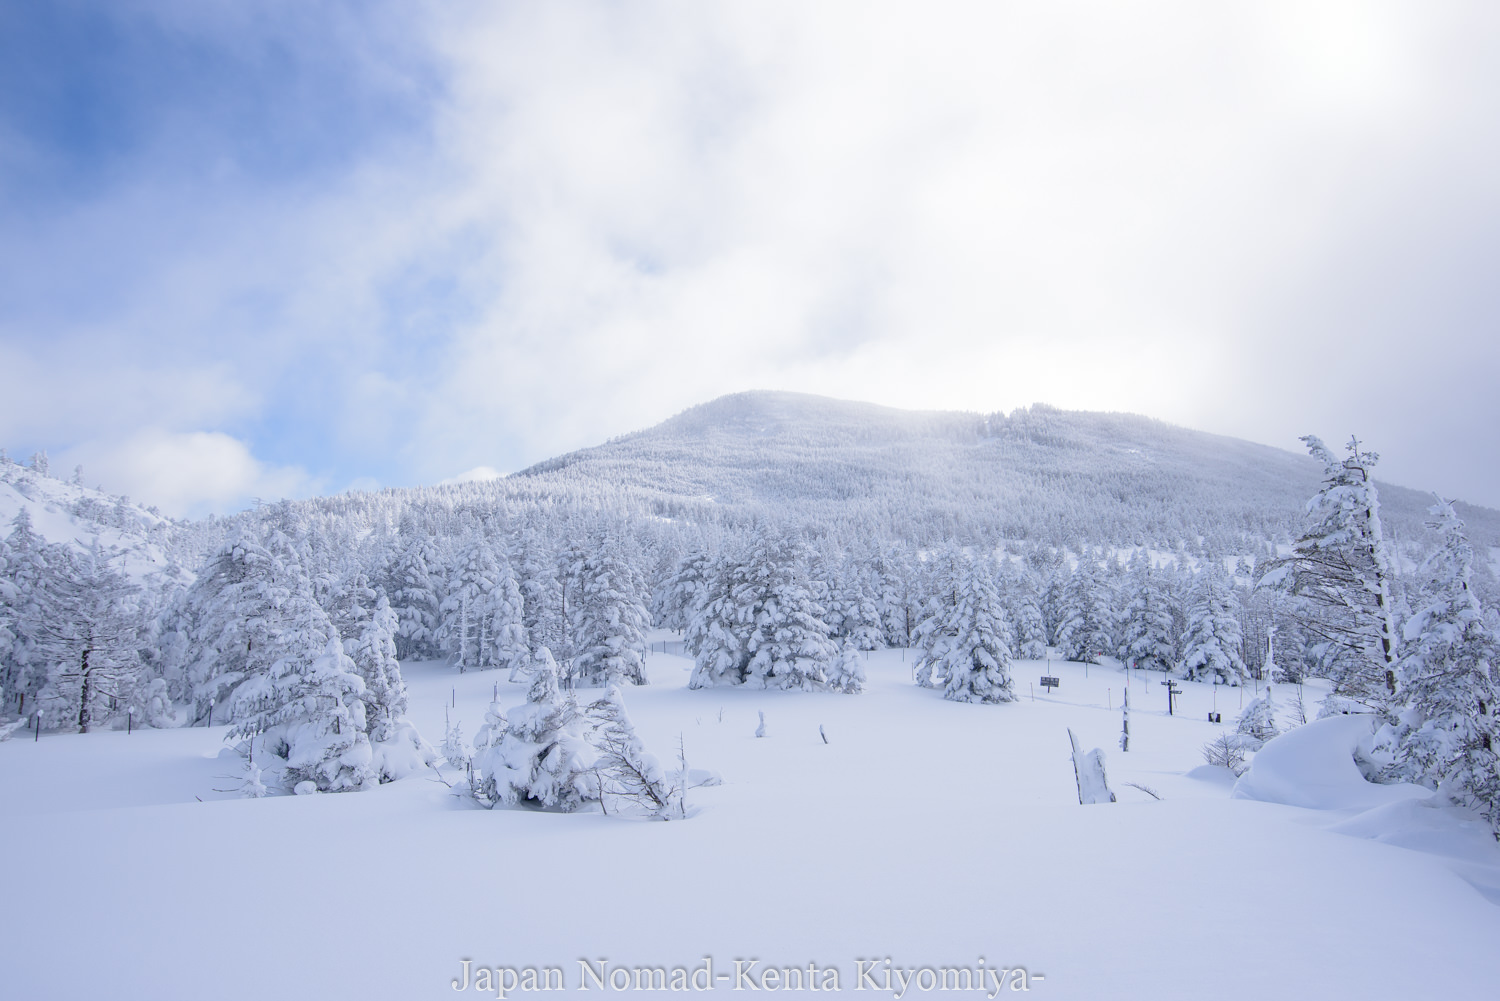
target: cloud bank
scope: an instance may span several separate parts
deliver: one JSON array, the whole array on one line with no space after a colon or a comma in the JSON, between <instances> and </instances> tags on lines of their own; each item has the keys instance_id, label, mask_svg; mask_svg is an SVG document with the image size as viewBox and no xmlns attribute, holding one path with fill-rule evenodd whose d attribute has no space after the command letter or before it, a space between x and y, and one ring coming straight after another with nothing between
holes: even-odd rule
<instances>
[{"instance_id":1,"label":"cloud bank","mask_svg":"<svg viewBox=\"0 0 1500 1001\"><path fill-rule=\"evenodd\" d=\"M21 213L0 239L0 349L20 388L0 401L0 428L16 454L36 445L88 455L142 498L196 510L241 504L256 491L435 482L468 468L510 469L647 424L726 391L778 387L922 408L1009 409L1038 400L1070 408L1129 410L1290 448L1309 430L1334 440L1354 430L1383 453L1388 478L1500 506L1494 441L1497 302L1485 269L1497 237L1497 17L1491 5L1264 4L1224 9L1180 2L1110 5L660 3L262 5L130 2L105 15L60 4L118 37L110 94L129 78L117 131L58 121L63 106L0 107L0 207ZM175 442L176 456L211 455L222 475L179 484L168 461L138 468L106 456L137 433Z\"/></svg>"}]
</instances>

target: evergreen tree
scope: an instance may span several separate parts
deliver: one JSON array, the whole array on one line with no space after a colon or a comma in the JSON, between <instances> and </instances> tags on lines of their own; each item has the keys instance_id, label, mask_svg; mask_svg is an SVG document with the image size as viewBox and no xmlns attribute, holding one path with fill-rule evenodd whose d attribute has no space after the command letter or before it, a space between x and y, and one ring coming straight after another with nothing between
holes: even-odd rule
<instances>
[{"instance_id":1,"label":"evergreen tree","mask_svg":"<svg viewBox=\"0 0 1500 1001\"><path fill-rule=\"evenodd\" d=\"M46 682L38 697L48 721L54 727L76 727L79 732L88 732L125 704L134 689L141 666L139 654L141 624L135 599L139 589L117 571L96 540L86 555L77 558L65 547L54 547L41 583L41 614L37 622L36 653L47 670Z\"/></svg>"},{"instance_id":2,"label":"evergreen tree","mask_svg":"<svg viewBox=\"0 0 1500 1001\"><path fill-rule=\"evenodd\" d=\"M1155 571L1147 564L1133 577L1134 592L1122 618L1119 658L1137 669L1166 672L1171 670L1175 660L1175 645L1173 639L1174 621L1166 594Z\"/></svg>"},{"instance_id":3,"label":"evergreen tree","mask_svg":"<svg viewBox=\"0 0 1500 1001\"><path fill-rule=\"evenodd\" d=\"M959 579L955 605L943 627L946 638L942 675L947 678L943 696L952 701L994 703L1014 701L1010 668L1011 631L991 571L985 560L969 559Z\"/></svg>"},{"instance_id":4,"label":"evergreen tree","mask_svg":"<svg viewBox=\"0 0 1500 1001\"><path fill-rule=\"evenodd\" d=\"M450 582L447 596L440 605L441 622L437 632L439 645L448 651L449 658L462 673L470 669L482 669L493 666L489 631L493 622L493 594L499 573L494 556L483 537L474 537L464 548L460 562Z\"/></svg>"},{"instance_id":5,"label":"evergreen tree","mask_svg":"<svg viewBox=\"0 0 1500 1001\"><path fill-rule=\"evenodd\" d=\"M211 701L223 705L238 686L250 678L268 674L277 660L296 649L301 656L311 644L310 660L333 633L328 617L315 603L310 582L295 562L288 564L285 558L293 555L281 544L276 552L242 535L224 546L211 559L185 597L183 617L192 656L184 670L188 697L194 702L194 721L209 716Z\"/></svg>"},{"instance_id":6,"label":"evergreen tree","mask_svg":"<svg viewBox=\"0 0 1500 1001\"><path fill-rule=\"evenodd\" d=\"M1212 679L1218 684L1239 685L1245 681L1245 668L1239 654L1241 640L1238 621L1235 615L1234 598L1221 564L1214 563L1199 571L1194 600L1188 611L1188 629L1183 641L1184 651L1182 665L1186 677L1190 680L1200 681Z\"/></svg>"},{"instance_id":7,"label":"evergreen tree","mask_svg":"<svg viewBox=\"0 0 1500 1001\"><path fill-rule=\"evenodd\" d=\"M920 687L944 687L947 681L947 646L952 636L946 628L958 603L959 577L966 557L956 545L950 542L930 563L925 579L920 620L913 633L913 642L919 651L915 665L915 678Z\"/></svg>"},{"instance_id":8,"label":"evergreen tree","mask_svg":"<svg viewBox=\"0 0 1500 1001\"><path fill-rule=\"evenodd\" d=\"M570 812L598 799L598 779L594 770L596 755L588 740L589 723L570 693L563 697L558 686L558 667L549 649L540 649L526 703L508 711L503 731L494 723L486 733L487 746L474 755L474 767L480 774L477 784L490 798L488 803L524 804Z\"/></svg>"},{"instance_id":9,"label":"evergreen tree","mask_svg":"<svg viewBox=\"0 0 1500 1001\"><path fill-rule=\"evenodd\" d=\"M1086 551L1081 554L1077 565L1063 593L1062 620L1057 633L1057 645L1066 660L1099 664L1104 656L1115 649L1111 638L1113 622L1110 593L1101 577L1100 569L1094 557Z\"/></svg>"},{"instance_id":10,"label":"evergreen tree","mask_svg":"<svg viewBox=\"0 0 1500 1001\"><path fill-rule=\"evenodd\" d=\"M878 607L884 632L884 643L889 647L910 647L912 640L912 633L916 626L911 584L914 577L913 567L905 546L898 543L888 547L880 558L875 571L879 590Z\"/></svg>"},{"instance_id":11,"label":"evergreen tree","mask_svg":"<svg viewBox=\"0 0 1500 1001\"><path fill-rule=\"evenodd\" d=\"M573 607L573 631L577 652L573 668L580 684L596 687L624 682L635 685L645 684L644 659L646 645L645 632L649 624L644 581L626 559L612 537L598 539L580 565Z\"/></svg>"},{"instance_id":12,"label":"evergreen tree","mask_svg":"<svg viewBox=\"0 0 1500 1001\"><path fill-rule=\"evenodd\" d=\"M1273 698L1271 688L1268 686L1264 695L1252 701L1241 714L1237 722L1237 733L1247 736L1260 745L1281 733L1276 718L1276 704ZM1257 745L1251 749L1258 749Z\"/></svg>"},{"instance_id":13,"label":"evergreen tree","mask_svg":"<svg viewBox=\"0 0 1500 1001\"><path fill-rule=\"evenodd\" d=\"M1316 436L1303 437L1311 454L1325 464L1324 486L1308 505L1309 527L1294 545L1292 556L1274 563L1263 583L1284 587L1304 601L1299 604L1304 628L1322 640L1324 661L1335 682L1334 695L1384 714L1396 693L1396 664L1399 657L1393 572L1381 522L1378 492L1369 474L1379 457L1352 438L1341 461Z\"/></svg>"},{"instance_id":14,"label":"evergreen tree","mask_svg":"<svg viewBox=\"0 0 1500 1001\"><path fill-rule=\"evenodd\" d=\"M366 728L363 683L336 635L330 638L321 652L308 658L306 651L290 652L278 659L267 674L255 676L239 686L233 696L238 708L227 737L248 739L252 757L264 770L272 760L286 788L296 791L306 783L320 791L350 791L366 788L378 781Z\"/></svg>"},{"instance_id":15,"label":"evergreen tree","mask_svg":"<svg viewBox=\"0 0 1500 1001\"><path fill-rule=\"evenodd\" d=\"M433 567L429 561L436 553L429 539L419 538L410 541L400 555L392 569L387 591L399 622L397 638L398 656L404 660L430 660L440 656L439 631L441 620L440 599L432 578Z\"/></svg>"},{"instance_id":16,"label":"evergreen tree","mask_svg":"<svg viewBox=\"0 0 1500 1001\"><path fill-rule=\"evenodd\" d=\"M1423 606L1406 624L1399 674L1404 705L1396 723L1385 726L1378 742L1392 751L1391 777L1433 787L1456 803L1478 809L1500 830L1500 679L1495 674L1500 661L1500 646L1471 586L1475 554L1452 504L1441 501L1431 510L1443 543L1423 567L1430 582Z\"/></svg>"},{"instance_id":17,"label":"evergreen tree","mask_svg":"<svg viewBox=\"0 0 1500 1001\"><path fill-rule=\"evenodd\" d=\"M10 636L8 646L0 646L0 681L23 702L34 699L47 680L47 665L37 649L43 622L46 618L42 605L43 585L49 574L46 542L33 532L29 509L22 506L12 522L12 529L4 544L4 580L0 587L0 615Z\"/></svg>"},{"instance_id":18,"label":"evergreen tree","mask_svg":"<svg viewBox=\"0 0 1500 1001\"><path fill-rule=\"evenodd\" d=\"M659 603L660 614L656 622L659 627L685 632L702 603L712 575L715 569L716 559L704 550L697 550L685 556L663 586Z\"/></svg>"},{"instance_id":19,"label":"evergreen tree","mask_svg":"<svg viewBox=\"0 0 1500 1001\"><path fill-rule=\"evenodd\" d=\"M825 610L814 601L807 576L807 548L797 539L780 539L767 531L758 538L733 585L734 623L748 658L743 666L743 683L754 688L815 690L825 685L827 665L838 652L828 637L829 629L822 617Z\"/></svg>"},{"instance_id":20,"label":"evergreen tree","mask_svg":"<svg viewBox=\"0 0 1500 1001\"><path fill-rule=\"evenodd\" d=\"M827 669L827 686L830 690L847 694L855 694L863 691L866 681L864 658L856 639L846 637L838 653Z\"/></svg>"},{"instance_id":21,"label":"evergreen tree","mask_svg":"<svg viewBox=\"0 0 1500 1001\"><path fill-rule=\"evenodd\" d=\"M749 659L739 628L733 596L736 564L727 556L720 556L706 575L684 637L685 651L694 657L695 664L687 686L692 689L744 683L744 665Z\"/></svg>"},{"instance_id":22,"label":"evergreen tree","mask_svg":"<svg viewBox=\"0 0 1500 1001\"><path fill-rule=\"evenodd\" d=\"M875 650L880 646L883 635L883 627L874 585L863 566L847 557L841 563L830 587L830 605L826 617L832 631L831 637L839 640L852 639L858 649L866 651Z\"/></svg>"},{"instance_id":23,"label":"evergreen tree","mask_svg":"<svg viewBox=\"0 0 1500 1001\"><path fill-rule=\"evenodd\" d=\"M610 812L620 812L622 806L644 815L665 820L687 816L683 797L686 775L679 775L677 783L672 782L656 757L645 750L626 711L620 690L612 685L607 694L586 707L593 730L591 741L597 751L594 766L600 800Z\"/></svg>"},{"instance_id":24,"label":"evergreen tree","mask_svg":"<svg viewBox=\"0 0 1500 1001\"><path fill-rule=\"evenodd\" d=\"M493 649L491 659L495 665L510 670L510 680L516 681L529 670L530 655L525 624L525 606L520 587L510 563L506 560L500 562L494 591L493 612L490 633Z\"/></svg>"}]
</instances>

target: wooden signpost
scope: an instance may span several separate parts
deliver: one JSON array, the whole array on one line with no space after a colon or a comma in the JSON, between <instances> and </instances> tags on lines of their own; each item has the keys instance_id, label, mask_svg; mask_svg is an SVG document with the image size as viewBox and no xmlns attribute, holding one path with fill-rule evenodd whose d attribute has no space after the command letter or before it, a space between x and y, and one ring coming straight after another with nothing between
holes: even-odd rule
<instances>
[{"instance_id":1,"label":"wooden signpost","mask_svg":"<svg viewBox=\"0 0 1500 1001\"><path fill-rule=\"evenodd\" d=\"M1040 678L1040 683L1049 693L1054 689L1060 686L1059 678L1054 677L1044 676Z\"/></svg>"},{"instance_id":2,"label":"wooden signpost","mask_svg":"<svg viewBox=\"0 0 1500 1001\"><path fill-rule=\"evenodd\" d=\"M1175 680L1170 679L1160 683L1168 688L1169 708L1169 715L1174 715L1174 697L1183 693L1178 687L1177 689Z\"/></svg>"}]
</instances>

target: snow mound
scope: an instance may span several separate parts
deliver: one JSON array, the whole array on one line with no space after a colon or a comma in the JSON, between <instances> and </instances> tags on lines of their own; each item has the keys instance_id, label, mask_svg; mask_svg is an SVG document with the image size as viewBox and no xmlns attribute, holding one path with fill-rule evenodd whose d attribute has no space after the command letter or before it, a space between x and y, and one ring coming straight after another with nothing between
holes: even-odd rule
<instances>
[{"instance_id":1,"label":"snow mound","mask_svg":"<svg viewBox=\"0 0 1500 1001\"><path fill-rule=\"evenodd\" d=\"M1230 768L1220 765L1210 765L1206 764L1198 766L1186 773L1186 778L1226 786L1232 786L1238 781L1238 777Z\"/></svg>"},{"instance_id":2,"label":"snow mound","mask_svg":"<svg viewBox=\"0 0 1500 1001\"><path fill-rule=\"evenodd\" d=\"M1267 742L1255 756L1248 771L1236 783L1230 797L1316 809L1362 811L1408 799L1430 796L1430 790L1411 784L1377 785L1366 780L1355 762L1356 748L1373 733L1374 717L1363 715L1339 715L1309 723Z\"/></svg>"},{"instance_id":3,"label":"snow mound","mask_svg":"<svg viewBox=\"0 0 1500 1001\"><path fill-rule=\"evenodd\" d=\"M1448 805L1435 797L1411 798L1385 804L1331 825L1327 830L1431 854L1491 864L1499 863L1494 837L1486 823L1475 814Z\"/></svg>"}]
</instances>

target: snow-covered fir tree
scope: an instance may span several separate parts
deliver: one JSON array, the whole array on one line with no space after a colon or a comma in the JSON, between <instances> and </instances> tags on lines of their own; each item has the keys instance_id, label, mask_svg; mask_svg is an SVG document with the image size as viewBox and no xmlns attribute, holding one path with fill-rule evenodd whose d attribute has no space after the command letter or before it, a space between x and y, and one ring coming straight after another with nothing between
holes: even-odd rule
<instances>
[{"instance_id":1,"label":"snow-covered fir tree","mask_svg":"<svg viewBox=\"0 0 1500 1001\"><path fill-rule=\"evenodd\" d=\"M866 681L866 675L863 652L855 639L850 637L843 640L838 654L830 663L827 669L827 687L833 691L849 694L856 694L863 691Z\"/></svg>"},{"instance_id":2,"label":"snow-covered fir tree","mask_svg":"<svg viewBox=\"0 0 1500 1001\"><path fill-rule=\"evenodd\" d=\"M506 560L499 563L493 597L490 633L493 650L491 659L495 665L508 670L512 681L518 680L529 670L530 654L525 622L524 598L510 561Z\"/></svg>"},{"instance_id":3,"label":"snow-covered fir tree","mask_svg":"<svg viewBox=\"0 0 1500 1001\"><path fill-rule=\"evenodd\" d=\"M914 668L916 681L920 687L943 687L947 682L946 661L947 646L951 638L947 626L957 605L959 582L967 556L951 541L929 561L923 583L920 618L913 632L912 641L918 652Z\"/></svg>"},{"instance_id":4,"label":"snow-covered fir tree","mask_svg":"<svg viewBox=\"0 0 1500 1001\"><path fill-rule=\"evenodd\" d=\"M40 584L40 611L35 634L35 653L46 669L46 681L37 698L49 725L89 732L125 706L133 694L142 666L139 655L142 623L136 599L139 588L129 582L95 540L88 553L78 557L64 547L55 548Z\"/></svg>"},{"instance_id":5,"label":"snow-covered fir tree","mask_svg":"<svg viewBox=\"0 0 1500 1001\"><path fill-rule=\"evenodd\" d=\"M475 752L472 765L480 774L476 785L492 804L522 804L570 812L598 799L598 777L594 770L597 755L589 741L590 722L569 693L563 694L558 687L558 667L549 649L539 650L526 702L506 712L503 731L497 718L486 734L486 747Z\"/></svg>"},{"instance_id":6,"label":"snow-covered fir tree","mask_svg":"<svg viewBox=\"0 0 1500 1001\"><path fill-rule=\"evenodd\" d=\"M888 546L881 555L875 568L875 576L879 587L878 608L884 633L884 644L890 647L909 647L916 624L912 585L914 577L912 562L905 545L896 543Z\"/></svg>"},{"instance_id":7,"label":"snow-covered fir tree","mask_svg":"<svg viewBox=\"0 0 1500 1001\"><path fill-rule=\"evenodd\" d=\"M460 561L450 580L447 594L440 606L440 622L437 632L437 642L461 673L493 666L489 632L493 622L493 595L499 573L494 556L487 541L481 536L475 536L463 547Z\"/></svg>"},{"instance_id":8,"label":"snow-covered fir tree","mask_svg":"<svg viewBox=\"0 0 1500 1001\"><path fill-rule=\"evenodd\" d=\"M397 612L400 628L397 636L398 652L402 659L419 660L435 659L440 655L439 632L442 619L441 598L433 578L434 562L437 554L430 538L420 537L410 540L391 569L386 589L393 607Z\"/></svg>"},{"instance_id":9,"label":"snow-covered fir tree","mask_svg":"<svg viewBox=\"0 0 1500 1001\"><path fill-rule=\"evenodd\" d=\"M741 638L739 646L747 656L741 668L743 684L755 688L816 690L826 684L826 667L838 651L830 640L823 608L814 601L807 575L808 549L799 539L764 532L759 535L735 576L731 594L734 627Z\"/></svg>"},{"instance_id":10,"label":"snow-covered fir tree","mask_svg":"<svg viewBox=\"0 0 1500 1001\"><path fill-rule=\"evenodd\" d=\"M1162 587L1158 573L1147 562L1130 579L1132 594L1121 618L1119 658L1139 670L1169 672L1175 663L1174 620L1166 592Z\"/></svg>"},{"instance_id":11,"label":"snow-covered fir tree","mask_svg":"<svg viewBox=\"0 0 1500 1001\"><path fill-rule=\"evenodd\" d=\"M1047 658L1047 636L1045 622L1042 612L1037 580L1028 567L1022 566L1012 581L1007 597L1016 654L1022 659L1043 660Z\"/></svg>"},{"instance_id":12,"label":"snow-covered fir tree","mask_svg":"<svg viewBox=\"0 0 1500 1001\"><path fill-rule=\"evenodd\" d=\"M655 624L660 627L678 631L686 631L703 602L716 567L717 557L705 550L695 550L684 557L662 587L658 601L659 613Z\"/></svg>"},{"instance_id":13,"label":"snow-covered fir tree","mask_svg":"<svg viewBox=\"0 0 1500 1001\"><path fill-rule=\"evenodd\" d=\"M0 678L7 690L17 696L18 712L25 712L27 701L33 702L47 680L47 664L37 647L45 615L43 607L43 583L49 576L47 546L44 540L34 532L29 510L23 506L11 522L11 529L3 544L4 567L4 583L0 585L0 614L10 638L8 644L0 647Z\"/></svg>"},{"instance_id":14,"label":"snow-covered fir tree","mask_svg":"<svg viewBox=\"0 0 1500 1001\"><path fill-rule=\"evenodd\" d=\"M605 695L588 706L586 711L593 730L590 740L595 749L594 769L600 801L606 811L616 813L623 811L665 820L685 818L684 786L687 775L678 775L674 783L656 757L645 750L626 711L620 690L612 685Z\"/></svg>"},{"instance_id":15,"label":"snow-covered fir tree","mask_svg":"<svg viewBox=\"0 0 1500 1001\"><path fill-rule=\"evenodd\" d=\"M1245 668L1240 656L1241 639L1238 620L1235 616L1235 598L1221 564L1214 563L1199 572L1188 613L1188 627L1183 639L1182 671L1187 679L1198 681L1212 681L1217 684L1239 685L1245 682Z\"/></svg>"},{"instance_id":16,"label":"snow-covered fir tree","mask_svg":"<svg viewBox=\"0 0 1500 1001\"><path fill-rule=\"evenodd\" d=\"M968 559L958 578L955 604L943 626L945 641L941 674L947 678L943 696L951 701L989 703L1013 701L1015 697L1010 672L1011 632L990 565L984 558Z\"/></svg>"},{"instance_id":17,"label":"snow-covered fir tree","mask_svg":"<svg viewBox=\"0 0 1500 1001\"><path fill-rule=\"evenodd\" d=\"M877 599L876 584L870 571L851 557L846 556L839 564L829 588L829 607L826 617L832 631L831 636L836 640L851 639L860 651L876 650L882 644L884 629Z\"/></svg>"},{"instance_id":18,"label":"snow-covered fir tree","mask_svg":"<svg viewBox=\"0 0 1500 1001\"><path fill-rule=\"evenodd\" d=\"M1442 543L1423 568L1428 582L1422 605L1406 624L1402 656L1398 665L1403 703L1397 722L1387 725L1377 739L1392 759L1388 769L1390 777L1433 787L1453 802L1479 809L1500 832L1500 676L1500 644L1471 586L1475 553L1452 503L1441 501L1431 509Z\"/></svg>"},{"instance_id":19,"label":"snow-covered fir tree","mask_svg":"<svg viewBox=\"0 0 1500 1001\"><path fill-rule=\"evenodd\" d=\"M574 673L578 684L595 687L621 683L645 685L644 661L649 614L644 580L626 558L613 536L597 537L581 561L572 605L573 635L577 653L574 660Z\"/></svg>"},{"instance_id":20,"label":"snow-covered fir tree","mask_svg":"<svg viewBox=\"0 0 1500 1001\"><path fill-rule=\"evenodd\" d=\"M694 667L689 682L690 689L739 684L743 682L743 664L747 660L738 626L732 594L736 565L728 556L720 555L706 576L684 635L684 650L694 658Z\"/></svg>"},{"instance_id":21,"label":"snow-covered fir tree","mask_svg":"<svg viewBox=\"0 0 1500 1001\"><path fill-rule=\"evenodd\" d=\"M1277 718L1277 708L1271 688L1267 687L1265 694L1254 700L1246 707L1237 720L1236 733L1252 738L1258 745L1270 740L1281 733Z\"/></svg>"},{"instance_id":22,"label":"snow-covered fir tree","mask_svg":"<svg viewBox=\"0 0 1500 1001\"><path fill-rule=\"evenodd\" d=\"M1302 626L1320 639L1322 663L1335 682L1335 697L1386 714L1395 697L1399 651L1394 573L1384 535L1377 488L1369 475L1379 456L1362 448L1352 437L1341 460L1315 436L1304 436L1310 454L1325 465L1324 485L1308 504L1308 527L1296 541L1291 556L1275 562L1262 583L1284 587L1301 599Z\"/></svg>"},{"instance_id":23,"label":"snow-covered fir tree","mask_svg":"<svg viewBox=\"0 0 1500 1001\"><path fill-rule=\"evenodd\" d=\"M1061 618L1057 633L1057 645L1065 658L1070 661L1096 663L1114 650L1112 597L1095 557L1086 552L1079 556L1078 563L1063 592Z\"/></svg>"},{"instance_id":24,"label":"snow-covered fir tree","mask_svg":"<svg viewBox=\"0 0 1500 1001\"><path fill-rule=\"evenodd\" d=\"M297 791L306 784L322 792L366 789L378 781L365 723L364 685L337 636L333 636L320 653L309 658L290 651L278 659L267 674L256 676L239 685L233 696L237 707L228 737L249 740L254 760L264 769L273 763L287 789Z\"/></svg>"},{"instance_id":25,"label":"snow-covered fir tree","mask_svg":"<svg viewBox=\"0 0 1500 1001\"><path fill-rule=\"evenodd\" d=\"M691 689L720 685L747 685L754 688L817 689L826 685L826 667L838 651L830 639L822 608L813 602L806 578L806 548L801 542L764 528L751 540L743 552L718 567L686 637L696 665L688 683Z\"/></svg>"},{"instance_id":26,"label":"snow-covered fir tree","mask_svg":"<svg viewBox=\"0 0 1500 1001\"><path fill-rule=\"evenodd\" d=\"M193 702L193 721L208 719L212 702L224 706L235 689L249 679L269 674L276 662L288 655L310 661L333 635L332 623L315 601L311 582L303 572L285 538L277 533L264 545L242 535L221 547L184 597L180 627L188 636L193 657L185 667L186 696Z\"/></svg>"}]
</instances>

